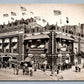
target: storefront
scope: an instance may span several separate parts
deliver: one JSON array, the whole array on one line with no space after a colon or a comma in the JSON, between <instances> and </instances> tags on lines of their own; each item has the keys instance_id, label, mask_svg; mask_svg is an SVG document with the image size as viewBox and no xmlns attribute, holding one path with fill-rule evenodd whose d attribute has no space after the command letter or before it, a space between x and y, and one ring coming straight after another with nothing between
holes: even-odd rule
<instances>
[{"instance_id":1,"label":"storefront","mask_svg":"<svg viewBox=\"0 0 84 84\"><path fill-rule=\"evenodd\" d=\"M49 36L47 35L40 34L38 35L33 35L26 38L25 39L26 45L25 46L25 50L28 52L25 52L26 55L31 58L31 60L33 63L34 64L39 68L40 68L42 64L43 64L46 59L46 54L48 51L48 42Z\"/></svg>"}]
</instances>

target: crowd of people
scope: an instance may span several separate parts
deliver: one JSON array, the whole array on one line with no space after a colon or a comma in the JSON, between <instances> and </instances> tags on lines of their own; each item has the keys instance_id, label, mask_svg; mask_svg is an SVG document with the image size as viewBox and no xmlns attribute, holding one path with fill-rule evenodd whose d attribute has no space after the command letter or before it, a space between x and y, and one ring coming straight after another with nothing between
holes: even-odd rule
<instances>
[{"instance_id":1,"label":"crowd of people","mask_svg":"<svg viewBox=\"0 0 84 84\"><path fill-rule=\"evenodd\" d=\"M66 64L68 63L64 63L61 65L59 64L55 66L57 67L53 68L53 66L51 66L43 64L41 65L40 70L42 70L44 73L46 70L50 70L51 72L50 76L53 76L55 73L55 77L56 75L59 81L60 79L63 80L63 76L61 75L60 71L62 71L72 68L72 64L70 63ZM32 77L35 71L37 71L37 69L40 69L36 66L35 65L33 69L31 66L31 68L27 65L29 64L23 64L23 66L17 63L16 64L12 64L14 65L10 67L13 68L14 72L14 75L18 75L21 73L19 72L21 68L22 70L22 74L24 75L28 75ZM5 62L3 63L0 62L0 68L5 68L5 69L10 66ZM76 65L75 68L75 72L80 72L81 70L80 66ZM54 72L53 70L54 68ZM60 74L60 75L59 76L59 74Z\"/></svg>"},{"instance_id":2,"label":"crowd of people","mask_svg":"<svg viewBox=\"0 0 84 84\"><path fill-rule=\"evenodd\" d=\"M28 66L23 66L22 69L23 75L28 75L32 76L33 74L33 70L31 68L30 71ZM14 65L14 75L19 75L19 71L20 67L19 65Z\"/></svg>"}]
</instances>

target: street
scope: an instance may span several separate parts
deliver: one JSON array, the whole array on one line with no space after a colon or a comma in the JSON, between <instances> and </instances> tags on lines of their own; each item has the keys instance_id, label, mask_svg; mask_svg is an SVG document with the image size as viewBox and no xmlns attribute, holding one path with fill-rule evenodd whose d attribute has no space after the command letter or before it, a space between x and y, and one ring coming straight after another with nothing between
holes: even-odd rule
<instances>
[{"instance_id":1,"label":"street","mask_svg":"<svg viewBox=\"0 0 84 84\"><path fill-rule=\"evenodd\" d=\"M23 75L21 68L19 71L19 75L14 75L14 70L12 69L6 68L8 69L3 68L1 69L0 70L0 80L31 80L29 81L34 80L46 80L44 81L49 80L58 80L58 75L57 77L54 73L52 77L51 75L50 77L51 71L48 71L48 70L44 72L40 70L34 71L33 72L33 76L32 77L28 75ZM74 67L74 65L72 68L67 70L61 71L60 70L59 76L62 75L63 76L63 80L84 80L84 69L81 69L81 72L75 72L74 69L75 71Z\"/></svg>"}]
</instances>

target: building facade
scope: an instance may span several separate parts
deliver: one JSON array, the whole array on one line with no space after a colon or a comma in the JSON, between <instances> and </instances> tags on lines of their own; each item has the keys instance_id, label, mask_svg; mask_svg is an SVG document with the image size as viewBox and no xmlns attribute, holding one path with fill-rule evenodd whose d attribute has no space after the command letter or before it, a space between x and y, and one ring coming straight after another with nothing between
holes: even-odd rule
<instances>
[{"instance_id":1,"label":"building facade","mask_svg":"<svg viewBox=\"0 0 84 84\"><path fill-rule=\"evenodd\" d=\"M84 32L82 32L82 34L77 30L81 28L79 26L75 25L69 26L71 25L65 25L60 27L56 24L57 25L50 25L47 23L48 24L44 27L41 26L32 18L29 19L25 20L24 19L13 22L6 25L0 25L0 55L14 56L15 57L19 60L17 61L29 61L38 65L39 67L39 65L48 63L50 65L56 65L66 63L74 63L74 55L78 52L76 51L84 50L82 45L84 45L84 40L83 42L84 36Z\"/></svg>"}]
</instances>

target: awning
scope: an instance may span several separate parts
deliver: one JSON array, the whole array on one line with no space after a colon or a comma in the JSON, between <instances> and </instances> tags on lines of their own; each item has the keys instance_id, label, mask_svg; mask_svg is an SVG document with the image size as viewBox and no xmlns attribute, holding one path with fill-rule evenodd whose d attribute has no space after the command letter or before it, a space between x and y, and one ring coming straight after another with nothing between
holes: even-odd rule
<instances>
[{"instance_id":1,"label":"awning","mask_svg":"<svg viewBox=\"0 0 84 84\"><path fill-rule=\"evenodd\" d=\"M39 46L37 47L39 48L44 48L45 45L41 45Z\"/></svg>"},{"instance_id":2,"label":"awning","mask_svg":"<svg viewBox=\"0 0 84 84\"><path fill-rule=\"evenodd\" d=\"M62 47L61 50L62 51L66 51L66 47Z\"/></svg>"},{"instance_id":3,"label":"awning","mask_svg":"<svg viewBox=\"0 0 84 84\"><path fill-rule=\"evenodd\" d=\"M0 43L2 43L2 39L0 39Z\"/></svg>"},{"instance_id":4,"label":"awning","mask_svg":"<svg viewBox=\"0 0 84 84\"><path fill-rule=\"evenodd\" d=\"M33 54L28 54L28 55L30 58L33 57Z\"/></svg>"},{"instance_id":5,"label":"awning","mask_svg":"<svg viewBox=\"0 0 84 84\"><path fill-rule=\"evenodd\" d=\"M43 63L43 64L47 64L47 63L46 59Z\"/></svg>"},{"instance_id":6,"label":"awning","mask_svg":"<svg viewBox=\"0 0 84 84\"><path fill-rule=\"evenodd\" d=\"M17 48L17 43L15 46L12 47L15 49Z\"/></svg>"},{"instance_id":7,"label":"awning","mask_svg":"<svg viewBox=\"0 0 84 84\"><path fill-rule=\"evenodd\" d=\"M68 36L64 35L57 35L56 38L60 38L68 40L74 40L74 39Z\"/></svg>"},{"instance_id":8,"label":"awning","mask_svg":"<svg viewBox=\"0 0 84 84\"><path fill-rule=\"evenodd\" d=\"M16 38L15 36L12 40L12 42L18 42L17 36Z\"/></svg>"},{"instance_id":9,"label":"awning","mask_svg":"<svg viewBox=\"0 0 84 84\"><path fill-rule=\"evenodd\" d=\"M58 57L62 57L62 54L58 54Z\"/></svg>"},{"instance_id":10,"label":"awning","mask_svg":"<svg viewBox=\"0 0 84 84\"><path fill-rule=\"evenodd\" d=\"M65 55L68 57L70 57L70 55L68 54Z\"/></svg>"},{"instance_id":11,"label":"awning","mask_svg":"<svg viewBox=\"0 0 84 84\"><path fill-rule=\"evenodd\" d=\"M2 45L0 45L0 49L2 49Z\"/></svg>"},{"instance_id":12,"label":"awning","mask_svg":"<svg viewBox=\"0 0 84 84\"><path fill-rule=\"evenodd\" d=\"M28 56L25 60L26 62L30 62L31 60L30 56L29 58Z\"/></svg>"},{"instance_id":13,"label":"awning","mask_svg":"<svg viewBox=\"0 0 84 84\"><path fill-rule=\"evenodd\" d=\"M35 48L37 46L35 45L31 45L31 48Z\"/></svg>"},{"instance_id":14,"label":"awning","mask_svg":"<svg viewBox=\"0 0 84 84\"><path fill-rule=\"evenodd\" d=\"M9 49L9 43L6 47L6 49Z\"/></svg>"},{"instance_id":15,"label":"awning","mask_svg":"<svg viewBox=\"0 0 84 84\"><path fill-rule=\"evenodd\" d=\"M45 58L47 56L44 54L39 55L43 58Z\"/></svg>"},{"instance_id":16,"label":"awning","mask_svg":"<svg viewBox=\"0 0 84 84\"><path fill-rule=\"evenodd\" d=\"M35 35L29 36L24 39L25 40L37 39L44 39L49 38L49 36L44 34L40 35Z\"/></svg>"},{"instance_id":17,"label":"awning","mask_svg":"<svg viewBox=\"0 0 84 84\"><path fill-rule=\"evenodd\" d=\"M7 39L9 38L5 39L4 43L9 43L9 39Z\"/></svg>"}]
</instances>

